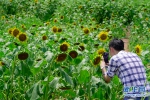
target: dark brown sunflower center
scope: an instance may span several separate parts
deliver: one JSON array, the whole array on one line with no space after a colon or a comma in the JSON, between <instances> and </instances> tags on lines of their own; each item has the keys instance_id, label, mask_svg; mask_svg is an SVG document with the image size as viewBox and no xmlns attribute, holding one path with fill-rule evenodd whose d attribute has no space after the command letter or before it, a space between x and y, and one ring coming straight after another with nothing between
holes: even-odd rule
<instances>
[{"instance_id":1,"label":"dark brown sunflower center","mask_svg":"<svg viewBox=\"0 0 150 100\"><path fill-rule=\"evenodd\" d=\"M19 30L17 29L16 28L13 32L13 34L15 37L19 34Z\"/></svg>"},{"instance_id":2,"label":"dark brown sunflower center","mask_svg":"<svg viewBox=\"0 0 150 100\"><path fill-rule=\"evenodd\" d=\"M101 37L102 40L106 40L107 36L106 34L102 34Z\"/></svg>"},{"instance_id":3,"label":"dark brown sunflower center","mask_svg":"<svg viewBox=\"0 0 150 100\"><path fill-rule=\"evenodd\" d=\"M140 51L140 49L138 48L136 48L136 52L139 53Z\"/></svg>"},{"instance_id":4,"label":"dark brown sunflower center","mask_svg":"<svg viewBox=\"0 0 150 100\"><path fill-rule=\"evenodd\" d=\"M64 19L64 16L59 17L62 19Z\"/></svg>"},{"instance_id":5,"label":"dark brown sunflower center","mask_svg":"<svg viewBox=\"0 0 150 100\"><path fill-rule=\"evenodd\" d=\"M24 52L23 52L19 54L18 57L20 60L24 60L28 58L28 53Z\"/></svg>"},{"instance_id":6,"label":"dark brown sunflower center","mask_svg":"<svg viewBox=\"0 0 150 100\"><path fill-rule=\"evenodd\" d=\"M42 39L43 40L47 40L47 36L43 36Z\"/></svg>"},{"instance_id":7,"label":"dark brown sunflower center","mask_svg":"<svg viewBox=\"0 0 150 100\"><path fill-rule=\"evenodd\" d=\"M96 57L93 62L94 65L98 65L100 62L100 57Z\"/></svg>"},{"instance_id":8,"label":"dark brown sunflower center","mask_svg":"<svg viewBox=\"0 0 150 100\"><path fill-rule=\"evenodd\" d=\"M60 28L58 28L58 32L62 32L62 29Z\"/></svg>"},{"instance_id":9,"label":"dark brown sunflower center","mask_svg":"<svg viewBox=\"0 0 150 100\"><path fill-rule=\"evenodd\" d=\"M19 37L20 42L21 41L25 41L27 38L25 34L20 34Z\"/></svg>"},{"instance_id":10,"label":"dark brown sunflower center","mask_svg":"<svg viewBox=\"0 0 150 100\"><path fill-rule=\"evenodd\" d=\"M62 44L60 47L60 50L63 51L67 51L68 50L68 46L66 44Z\"/></svg>"},{"instance_id":11,"label":"dark brown sunflower center","mask_svg":"<svg viewBox=\"0 0 150 100\"><path fill-rule=\"evenodd\" d=\"M84 29L84 33L87 34L89 33L89 30L88 29Z\"/></svg>"},{"instance_id":12,"label":"dark brown sunflower center","mask_svg":"<svg viewBox=\"0 0 150 100\"><path fill-rule=\"evenodd\" d=\"M1 62L1 65L4 66L6 64L3 62Z\"/></svg>"},{"instance_id":13,"label":"dark brown sunflower center","mask_svg":"<svg viewBox=\"0 0 150 100\"><path fill-rule=\"evenodd\" d=\"M76 51L72 51L70 53L69 51L69 55L73 58L76 58L78 54Z\"/></svg>"},{"instance_id":14,"label":"dark brown sunflower center","mask_svg":"<svg viewBox=\"0 0 150 100\"><path fill-rule=\"evenodd\" d=\"M56 60L56 61L60 62L65 60L67 56L67 54L63 53L61 54L59 54Z\"/></svg>"},{"instance_id":15,"label":"dark brown sunflower center","mask_svg":"<svg viewBox=\"0 0 150 100\"><path fill-rule=\"evenodd\" d=\"M53 27L52 31L55 32L59 31L58 30L57 27Z\"/></svg>"}]
</instances>

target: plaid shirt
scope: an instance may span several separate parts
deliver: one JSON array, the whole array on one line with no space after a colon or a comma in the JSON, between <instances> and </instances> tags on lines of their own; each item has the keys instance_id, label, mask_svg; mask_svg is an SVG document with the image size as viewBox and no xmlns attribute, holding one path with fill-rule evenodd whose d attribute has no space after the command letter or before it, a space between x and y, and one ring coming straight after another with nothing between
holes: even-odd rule
<instances>
[{"instance_id":1,"label":"plaid shirt","mask_svg":"<svg viewBox=\"0 0 150 100\"><path fill-rule=\"evenodd\" d=\"M141 59L134 53L124 51L120 51L119 53L113 56L110 60L107 72L107 75L110 77L114 77L112 76L117 75L120 79L122 83L125 86L123 87L128 86L146 86L146 90L150 91L150 87L147 82L147 85L145 85L147 81L146 80L146 73L144 68L144 64L143 66Z\"/></svg>"}]
</instances>

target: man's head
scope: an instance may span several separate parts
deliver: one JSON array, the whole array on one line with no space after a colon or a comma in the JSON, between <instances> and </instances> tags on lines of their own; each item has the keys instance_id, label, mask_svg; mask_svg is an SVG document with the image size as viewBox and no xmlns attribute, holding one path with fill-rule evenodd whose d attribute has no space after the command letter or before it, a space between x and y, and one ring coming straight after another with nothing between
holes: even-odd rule
<instances>
[{"instance_id":1,"label":"man's head","mask_svg":"<svg viewBox=\"0 0 150 100\"><path fill-rule=\"evenodd\" d=\"M120 39L114 39L109 42L109 47L110 55L112 56L118 53L119 51L124 50L124 42Z\"/></svg>"}]
</instances>

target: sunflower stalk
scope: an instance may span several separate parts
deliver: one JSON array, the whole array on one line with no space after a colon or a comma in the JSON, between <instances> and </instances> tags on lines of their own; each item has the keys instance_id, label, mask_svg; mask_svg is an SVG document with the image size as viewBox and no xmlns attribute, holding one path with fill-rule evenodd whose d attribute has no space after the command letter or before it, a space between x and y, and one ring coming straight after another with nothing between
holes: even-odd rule
<instances>
[{"instance_id":1,"label":"sunflower stalk","mask_svg":"<svg viewBox=\"0 0 150 100\"><path fill-rule=\"evenodd\" d=\"M49 65L48 64L49 68L49 70L48 74L49 72L48 79L47 83L45 87L46 87L50 87L48 86L49 84L50 79L49 81L51 74L52 70L51 69L52 66L54 61L55 55L54 56L52 59L50 63L48 63ZM49 93L48 88L45 89L45 94L43 98L43 100L48 100L49 95L47 94Z\"/></svg>"},{"instance_id":2,"label":"sunflower stalk","mask_svg":"<svg viewBox=\"0 0 150 100\"><path fill-rule=\"evenodd\" d=\"M10 100L14 99L13 98L13 87L14 75L15 67L16 61L16 57L14 57L14 58L11 71L11 80L10 93Z\"/></svg>"},{"instance_id":3,"label":"sunflower stalk","mask_svg":"<svg viewBox=\"0 0 150 100\"><path fill-rule=\"evenodd\" d=\"M90 81L88 84L88 99L91 100L91 80ZM93 72L93 68L91 68L90 71L90 79L92 78Z\"/></svg>"}]
</instances>

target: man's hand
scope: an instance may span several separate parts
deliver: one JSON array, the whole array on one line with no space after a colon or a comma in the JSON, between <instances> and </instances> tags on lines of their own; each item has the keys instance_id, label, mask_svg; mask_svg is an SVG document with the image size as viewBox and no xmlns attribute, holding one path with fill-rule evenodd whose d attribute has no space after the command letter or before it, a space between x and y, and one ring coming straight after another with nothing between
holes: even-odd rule
<instances>
[{"instance_id":1,"label":"man's hand","mask_svg":"<svg viewBox=\"0 0 150 100\"><path fill-rule=\"evenodd\" d=\"M100 67L102 70L105 66L105 62L103 57L102 55L102 59L100 63Z\"/></svg>"},{"instance_id":2,"label":"man's hand","mask_svg":"<svg viewBox=\"0 0 150 100\"><path fill-rule=\"evenodd\" d=\"M104 79L105 82L108 83L112 80L111 79L107 74L106 68L105 67L106 65L104 60L102 56L102 59L100 63L100 67L102 71Z\"/></svg>"}]
</instances>

